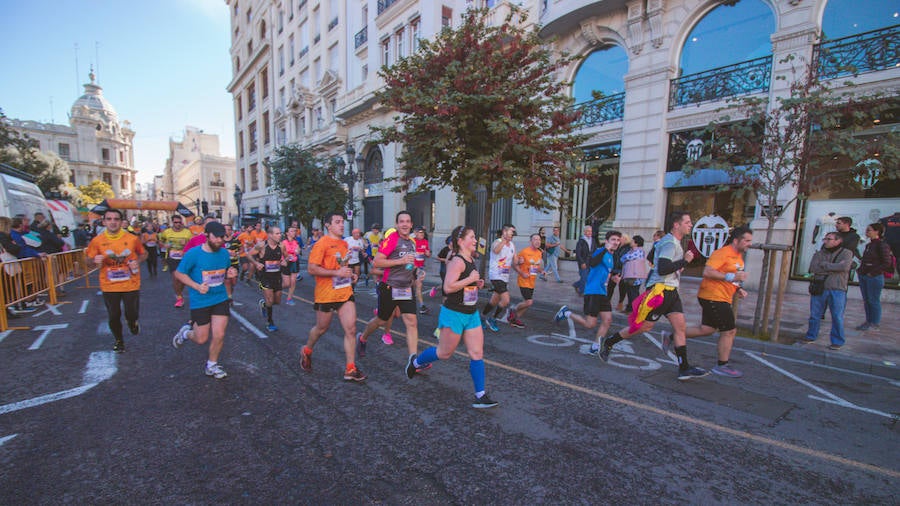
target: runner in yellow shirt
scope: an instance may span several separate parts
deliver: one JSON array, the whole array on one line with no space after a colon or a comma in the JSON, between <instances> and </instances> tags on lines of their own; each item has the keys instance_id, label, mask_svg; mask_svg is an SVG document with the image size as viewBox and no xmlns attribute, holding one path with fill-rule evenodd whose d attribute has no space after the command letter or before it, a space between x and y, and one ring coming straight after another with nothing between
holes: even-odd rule
<instances>
[{"instance_id":1,"label":"runner in yellow shirt","mask_svg":"<svg viewBox=\"0 0 900 506\"><path fill-rule=\"evenodd\" d=\"M184 246L193 236L192 232L184 227L183 217L179 215L175 215L172 219L171 224L172 226L160 233L159 238L165 245L167 249L166 265L172 274L172 284L176 299L174 307L179 308L184 306L183 293L184 285L173 275L177 269L183 256L183 250Z\"/></svg>"}]
</instances>

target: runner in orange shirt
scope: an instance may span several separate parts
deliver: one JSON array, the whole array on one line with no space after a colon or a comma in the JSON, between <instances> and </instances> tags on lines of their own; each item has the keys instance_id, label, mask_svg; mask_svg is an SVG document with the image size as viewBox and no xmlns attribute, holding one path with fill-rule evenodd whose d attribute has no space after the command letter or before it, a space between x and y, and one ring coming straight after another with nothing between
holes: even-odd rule
<instances>
[{"instance_id":1,"label":"runner in orange shirt","mask_svg":"<svg viewBox=\"0 0 900 506\"><path fill-rule=\"evenodd\" d=\"M541 240L540 234L536 233L530 236L530 245L519 252L514 266L518 274L518 284L523 301L510 310L507 320L510 325L517 328L524 328L525 326L519 318L532 304L536 278L544 273L542 258L542 252L540 248Z\"/></svg>"},{"instance_id":2,"label":"runner in orange shirt","mask_svg":"<svg viewBox=\"0 0 900 506\"><path fill-rule=\"evenodd\" d=\"M245 254L252 254L252 250L258 247L266 242L268 235L262 228L262 222L257 222L252 229L247 232L245 246ZM255 278L257 270L256 265L252 258L248 257L251 261L249 261L249 269L247 275L247 280L248 284L252 284L254 278Z\"/></svg>"},{"instance_id":3,"label":"runner in orange shirt","mask_svg":"<svg viewBox=\"0 0 900 506\"><path fill-rule=\"evenodd\" d=\"M84 251L89 262L100 267L99 278L100 286L109 317L109 327L115 339L113 350L119 353L125 352L121 319L124 305L125 319L132 334L137 335L140 329L139 320L140 263L146 259L147 253L138 237L122 229L123 213L115 209L108 209L104 214L103 221L106 229L92 240Z\"/></svg>"},{"instance_id":4,"label":"runner in orange shirt","mask_svg":"<svg viewBox=\"0 0 900 506\"><path fill-rule=\"evenodd\" d=\"M349 251L347 243L343 240L345 224L343 215L331 212L323 219L323 227L328 234L317 240L311 251L308 262L308 272L315 277L314 306L316 313L316 324L309 332L308 342L302 349L300 357L301 368L307 372L312 372L311 357L315 344L327 330L336 311L344 332L344 347L346 362L344 380L361 382L367 378L355 365L355 347L356 311L352 285L358 277L348 265Z\"/></svg>"}]
</instances>

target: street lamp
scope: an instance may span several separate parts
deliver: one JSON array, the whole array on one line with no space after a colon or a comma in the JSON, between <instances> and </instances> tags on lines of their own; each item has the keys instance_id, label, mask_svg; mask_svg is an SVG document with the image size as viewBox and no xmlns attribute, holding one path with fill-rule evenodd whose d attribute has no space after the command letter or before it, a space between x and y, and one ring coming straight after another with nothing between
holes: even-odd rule
<instances>
[{"instance_id":1,"label":"street lamp","mask_svg":"<svg viewBox=\"0 0 900 506\"><path fill-rule=\"evenodd\" d=\"M356 152L352 145L347 145L345 152L347 157L346 164L342 157L336 157L336 163L342 177L343 182L347 183L348 191L348 203L347 210L349 215L350 228L352 231L354 216L354 194L355 184L358 178L358 174L354 169L354 160L356 163L356 168L361 169L364 163L364 159L361 155L355 158Z\"/></svg>"},{"instance_id":2,"label":"street lamp","mask_svg":"<svg viewBox=\"0 0 900 506\"><path fill-rule=\"evenodd\" d=\"M241 204L242 202L243 192L239 186L235 183L235 190L233 195L238 211L238 218L237 229L241 229L239 228L242 227L242 209Z\"/></svg>"}]
</instances>

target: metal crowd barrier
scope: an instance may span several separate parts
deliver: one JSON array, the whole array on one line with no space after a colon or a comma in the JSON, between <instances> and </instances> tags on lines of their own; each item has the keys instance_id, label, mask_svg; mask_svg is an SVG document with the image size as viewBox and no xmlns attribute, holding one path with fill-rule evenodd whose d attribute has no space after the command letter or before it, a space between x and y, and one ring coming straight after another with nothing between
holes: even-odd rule
<instances>
[{"instance_id":1,"label":"metal crowd barrier","mask_svg":"<svg viewBox=\"0 0 900 506\"><path fill-rule=\"evenodd\" d=\"M57 304L59 291L64 286L83 279L86 287L90 288L90 276L97 268L88 266L83 248L65 252L52 254L39 258L27 258L0 264L0 300L4 309L0 313L0 332L9 329L7 307L29 301L40 295L46 295L50 304Z\"/></svg>"}]
</instances>

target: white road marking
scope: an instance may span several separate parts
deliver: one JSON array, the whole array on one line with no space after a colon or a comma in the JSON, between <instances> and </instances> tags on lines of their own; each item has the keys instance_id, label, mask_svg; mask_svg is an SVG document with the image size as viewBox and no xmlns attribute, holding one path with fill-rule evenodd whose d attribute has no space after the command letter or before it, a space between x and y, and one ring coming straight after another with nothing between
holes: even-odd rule
<instances>
[{"instance_id":1,"label":"white road marking","mask_svg":"<svg viewBox=\"0 0 900 506\"><path fill-rule=\"evenodd\" d=\"M78 312L78 314L82 314L86 312L88 306L90 301L88 300L83 300L80 308Z\"/></svg>"},{"instance_id":2,"label":"white road marking","mask_svg":"<svg viewBox=\"0 0 900 506\"><path fill-rule=\"evenodd\" d=\"M57 329L63 329L68 327L68 323L64 324L44 325L35 327L31 330L43 330L42 334L36 339L28 349L31 350L35 350L39 349L51 331Z\"/></svg>"},{"instance_id":3,"label":"white road marking","mask_svg":"<svg viewBox=\"0 0 900 506\"><path fill-rule=\"evenodd\" d=\"M77 396L93 388L103 381L112 377L117 370L114 351L91 352L83 377L83 384L78 387L21 401L0 406L0 414L3 414L37 406L48 403Z\"/></svg>"},{"instance_id":4,"label":"white road marking","mask_svg":"<svg viewBox=\"0 0 900 506\"><path fill-rule=\"evenodd\" d=\"M107 334L111 334L111 330L109 329L108 322L105 322L105 321L98 324L97 333L99 335Z\"/></svg>"},{"instance_id":5,"label":"white road marking","mask_svg":"<svg viewBox=\"0 0 900 506\"><path fill-rule=\"evenodd\" d=\"M821 394L825 398L811 395L807 396L812 399L830 403L840 406L870 413L896 420L900 418L896 415L891 414L859 406L827 391L775 365L751 352L745 352L745 354L791 379Z\"/></svg>"},{"instance_id":6,"label":"white road marking","mask_svg":"<svg viewBox=\"0 0 900 506\"><path fill-rule=\"evenodd\" d=\"M256 335L259 339L267 339L268 336L263 332L253 325L245 318L237 312L232 310L230 315L239 322L252 333Z\"/></svg>"},{"instance_id":7,"label":"white road marking","mask_svg":"<svg viewBox=\"0 0 900 506\"><path fill-rule=\"evenodd\" d=\"M6 442L16 437L17 437L18 434L10 434L12 435L5 436L1 438L0 439L0 446L4 445Z\"/></svg>"},{"instance_id":8,"label":"white road marking","mask_svg":"<svg viewBox=\"0 0 900 506\"><path fill-rule=\"evenodd\" d=\"M63 314L56 308L62 304L53 305L53 304L46 303L46 309L40 312L33 314L32 317L37 317L42 315L48 312L52 312L53 314L59 316Z\"/></svg>"},{"instance_id":9,"label":"white road marking","mask_svg":"<svg viewBox=\"0 0 900 506\"><path fill-rule=\"evenodd\" d=\"M0 332L0 343L10 334L14 331L11 330L7 330L7 331Z\"/></svg>"}]
</instances>

